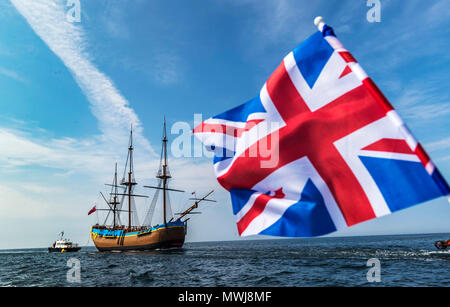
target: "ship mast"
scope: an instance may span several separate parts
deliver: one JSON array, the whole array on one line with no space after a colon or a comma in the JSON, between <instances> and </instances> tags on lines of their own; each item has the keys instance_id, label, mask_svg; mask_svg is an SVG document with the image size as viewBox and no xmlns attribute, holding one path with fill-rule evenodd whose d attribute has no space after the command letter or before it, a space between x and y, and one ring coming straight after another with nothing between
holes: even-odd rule
<instances>
[{"instance_id":1,"label":"ship mast","mask_svg":"<svg viewBox=\"0 0 450 307\"><path fill-rule=\"evenodd\" d=\"M116 212L117 208L116 207L119 203L117 200L118 188L117 183L118 185L117 178L117 163L115 163L115 169L114 184L113 182L114 188L114 195L112 204L113 206L113 229L115 228L116 224Z\"/></svg>"},{"instance_id":2,"label":"ship mast","mask_svg":"<svg viewBox=\"0 0 450 307\"><path fill-rule=\"evenodd\" d=\"M110 195L112 195L112 201L107 199L103 194L101 191L100 194L107 205L108 205L109 209L97 209L95 210L102 211L108 211L108 215L106 217L104 224L105 226L111 211L113 214L113 226L112 224L113 230L118 224L119 226L120 221L119 212L126 212L126 210L122 210L117 208L117 206L121 203L118 198L118 195L123 195L125 194L118 193L118 188L121 188L126 189L126 187L123 187L118 185L117 173L117 163L115 163L115 171L113 180L112 184L104 184L113 188L111 191Z\"/></svg>"},{"instance_id":3,"label":"ship mast","mask_svg":"<svg viewBox=\"0 0 450 307\"><path fill-rule=\"evenodd\" d=\"M163 142L163 146L162 151L163 157L162 174L158 174L157 178L162 179L163 201L163 213L164 225L168 224L167 223L166 210L167 185L167 182L171 177L167 170L168 166L167 153L167 143L168 141L166 131L166 121L164 117L164 119Z\"/></svg>"},{"instance_id":4,"label":"ship mast","mask_svg":"<svg viewBox=\"0 0 450 307\"><path fill-rule=\"evenodd\" d=\"M132 192L133 186L137 184L137 183L133 181L133 176L132 178L133 170L133 131L131 126L130 135L130 139L128 151L129 151L128 156L129 160L128 181L123 180L121 184L126 186L127 188L127 192L126 196L128 197L128 227L130 228L132 227L131 220L131 206L132 196L137 196L132 194Z\"/></svg>"},{"instance_id":5,"label":"ship mast","mask_svg":"<svg viewBox=\"0 0 450 307\"><path fill-rule=\"evenodd\" d=\"M151 186L145 185L144 188L150 188L164 191L163 192L163 220L165 226L167 227L167 208L170 204L168 195L168 191L179 192L183 193L184 191L176 189L170 188L168 187L169 179L172 178L169 171L168 166L167 145L168 141L166 129L166 121L164 117L163 139L162 140L163 144L161 150L160 164L158 172L156 178L160 179L158 186ZM149 209L148 214L150 217L149 221L151 221L151 216L154 209ZM159 194L155 193L154 200L157 200L157 195Z\"/></svg>"},{"instance_id":6,"label":"ship mast","mask_svg":"<svg viewBox=\"0 0 450 307\"><path fill-rule=\"evenodd\" d=\"M132 182L131 178L132 172L132 161L133 153L132 134L132 129L131 127L130 134L130 143L129 150L130 160L128 176L128 184L129 182L128 191L128 219L129 223L128 224L130 229L131 227L131 192Z\"/></svg>"},{"instance_id":7,"label":"ship mast","mask_svg":"<svg viewBox=\"0 0 450 307\"><path fill-rule=\"evenodd\" d=\"M115 228L117 224L118 226L117 219L121 224L119 212L128 212L128 228L131 229L132 225L132 219L131 215L132 209L132 201L133 197L140 197L149 198L145 195L137 195L133 194L133 186L138 184L134 181L133 170L133 132L131 127L129 144L127 160L125 164L125 168L123 176L119 186L118 184L117 173L117 162L115 165L115 173L114 177L113 184L106 184L106 185L114 187L114 191L109 194L113 196L113 201L108 201L104 195L100 192L104 200L109 207L109 209L105 209L105 211L113 211L113 228ZM126 196L128 200L128 210L122 210L117 208L117 205L121 204L118 196ZM120 193L118 192L118 188L122 188L125 190ZM128 174L127 181L125 178L127 172ZM128 172L126 170L129 165ZM109 213L108 214L107 218L108 220ZM99 210L104 210L102 209L96 209Z\"/></svg>"}]
</instances>

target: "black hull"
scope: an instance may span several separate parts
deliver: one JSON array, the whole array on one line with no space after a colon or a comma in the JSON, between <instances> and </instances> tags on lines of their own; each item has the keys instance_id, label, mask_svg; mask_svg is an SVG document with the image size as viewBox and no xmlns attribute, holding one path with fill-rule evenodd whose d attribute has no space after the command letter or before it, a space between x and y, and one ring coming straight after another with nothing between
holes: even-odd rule
<instances>
[{"instance_id":1,"label":"black hull","mask_svg":"<svg viewBox=\"0 0 450 307\"><path fill-rule=\"evenodd\" d=\"M64 252L77 252L82 248L80 247L64 248L55 248L49 247L48 250L48 252L59 252L57 253Z\"/></svg>"}]
</instances>

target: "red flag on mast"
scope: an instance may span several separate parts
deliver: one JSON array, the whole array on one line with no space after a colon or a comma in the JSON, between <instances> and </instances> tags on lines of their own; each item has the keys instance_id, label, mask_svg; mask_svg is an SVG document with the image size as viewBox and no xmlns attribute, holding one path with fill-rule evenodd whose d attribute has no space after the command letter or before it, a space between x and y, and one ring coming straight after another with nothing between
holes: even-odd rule
<instances>
[{"instance_id":1,"label":"red flag on mast","mask_svg":"<svg viewBox=\"0 0 450 307\"><path fill-rule=\"evenodd\" d=\"M96 210L96 206L95 206L88 212L88 216L89 215L95 212Z\"/></svg>"}]
</instances>

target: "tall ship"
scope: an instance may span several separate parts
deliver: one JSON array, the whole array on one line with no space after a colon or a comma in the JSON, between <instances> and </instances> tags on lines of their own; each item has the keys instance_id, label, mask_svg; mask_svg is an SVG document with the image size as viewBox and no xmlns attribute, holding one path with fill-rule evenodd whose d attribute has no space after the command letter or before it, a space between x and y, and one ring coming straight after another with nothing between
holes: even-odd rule
<instances>
[{"instance_id":1,"label":"tall ship","mask_svg":"<svg viewBox=\"0 0 450 307\"><path fill-rule=\"evenodd\" d=\"M154 189L155 193L145 216L144 222L139 226L135 198L148 196L135 194L134 190L137 183L134 177L133 160L133 132L131 128L128 149L128 153L122 180L118 182L116 162L114 177L112 184L107 184L111 189L110 195L106 197L100 193L107 206L107 209L95 209L107 211L105 222L101 225L97 224L91 227L91 238L99 251L120 251L135 250L140 251L158 249L182 247L184 243L187 230L187 219L183 219L188 215L201 213L192 211L203 201L215 201L207 198L214 191L211 191L201 198L189 198L195 203L183 212L177 214L178 218L171 217L172 213L169 201L169 192L185 192L177 189L169 188L169 180L172 178L168 168L166 124L164 119L164 124L160 163L156 177L158 181L157 186L144 186L144 188ZM157 225L151 225L153 214L161 191L162 195L162 223ZM126 224L121 221L125 215Z\"/></svg>"}]
</instances>

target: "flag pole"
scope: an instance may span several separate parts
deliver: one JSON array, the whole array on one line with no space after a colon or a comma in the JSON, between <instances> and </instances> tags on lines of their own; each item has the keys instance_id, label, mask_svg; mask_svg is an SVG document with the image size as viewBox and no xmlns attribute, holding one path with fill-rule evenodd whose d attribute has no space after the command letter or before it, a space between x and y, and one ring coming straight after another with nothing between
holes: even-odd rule
<instances>
[{"instance_id":1,"label":"flag pole","mask_svg":"<svg viewBox=\"0 0 450 307\"><path fill-rule=\"evenodd\" d=\"M323 30L324 25L325 27L325 22L323 17L321 16L319 16L314 19L314 23L318 28L318 30L322 32Z\"/></svg>"}]
</instances>

